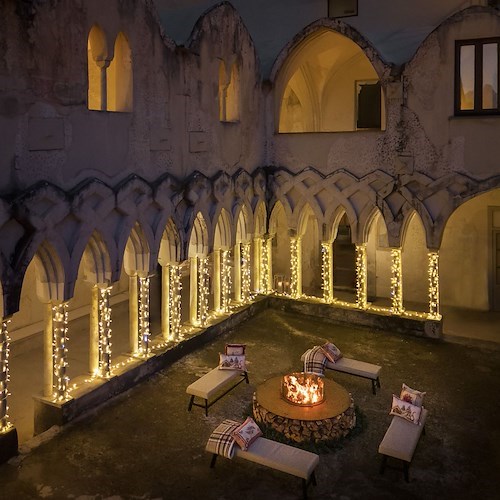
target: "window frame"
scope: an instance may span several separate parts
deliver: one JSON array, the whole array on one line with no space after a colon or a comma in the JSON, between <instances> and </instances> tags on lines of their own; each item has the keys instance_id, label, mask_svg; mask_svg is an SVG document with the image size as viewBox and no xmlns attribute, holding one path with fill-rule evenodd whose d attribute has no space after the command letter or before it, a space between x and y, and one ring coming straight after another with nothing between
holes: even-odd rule
<instances>
[{"instance_id":1,"label":"window frame","mask_svg":"<svg viewBox=\"0 0 500 500\"><path fill-rule=\"evenodd\" d=\"M455 40L455 51L454 112L455 116L473 116L500 115L500 37L485 38L461 40ZM493 44L497 43L497 107L493 109L482 109L483 91L483 46L489 44ZM460 80L461 67L460 63L461 47L465 46L474 46L474 108L466 110L461 109Z\"/></svg>"}]
</instances>

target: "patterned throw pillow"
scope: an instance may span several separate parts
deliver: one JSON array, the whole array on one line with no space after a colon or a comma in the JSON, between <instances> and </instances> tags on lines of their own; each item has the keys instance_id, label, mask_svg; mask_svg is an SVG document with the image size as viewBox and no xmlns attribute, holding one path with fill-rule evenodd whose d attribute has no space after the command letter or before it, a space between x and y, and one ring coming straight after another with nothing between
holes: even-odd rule
<instances>
[{"instance_id":1,"label":"patterned throw pillow","mask_svg":"<svg viewBox=\"0 0 500 500\"><path fill-rule=\"evenodd\" d=\"M321 347L324 353L324 354L330 362L334 363L343 356L339 348L332 343L326 343Z\"/></svg>"},{"instance_id":2,"label":"patterned throw pillow","mask_svg":"<svg viewBox=\"0 0 500 500\"><path fill-rule=\"evenodd\" d=\"M235 370L246 371L245 355L237 355L227 355L220 353L219 369L224 370Z\"/></svg>"},{"instance_id":3,"label":"patterned throw pillow","mask_svg":"<svg viewBox=\"0 0 500 500\"><path fill-rule=\"evenodd\" d=\"M259 427L251 417L247 417L247 419L237 428L233 432L233 436L236 442L242 449L242 450L246 451L251 444L260 436L262 436L262 433Z\"/></svg>"},{"instance_id":4,"label":"patterned throw pillow","mask_svg":"<svg viewBox=\"0 0 500 500\"><path fill-rule=\"evenodd\" d=\"M389 414L401 417L407 420L412 423L417 424L419 423L420 416L422 408L400 399L397 396L393 395L392 406Z\"/></svg>"},{"instance_id":5,"label":"patterned throw pillow","mask_svg":"<svg viewBox=\"0 0 500 500\"><path fill-rule=\"evenodd\" d=\"M401 400L408 402L418 407L422 407L423 403L423 399L427 392L422 392L411 388L403 383L401 392L400 397Z\"/></svg>"},{"instance_id":6,"label":"patterned throw pillow","mask_svg":"<svg viewBox=\"0 0 500 500\"><path fill-rule=\"evenodd\" d=\"M246 345L244 344L226 344L225 347L225 354L228 355L232 356L236 355L238 356L245 355L245 351Z\"/></svg>"}]
</instances>

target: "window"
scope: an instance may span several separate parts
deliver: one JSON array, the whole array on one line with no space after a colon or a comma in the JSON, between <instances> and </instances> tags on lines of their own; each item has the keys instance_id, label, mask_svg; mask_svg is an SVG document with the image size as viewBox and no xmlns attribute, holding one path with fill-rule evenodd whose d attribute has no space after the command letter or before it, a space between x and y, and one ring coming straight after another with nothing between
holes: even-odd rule
<instances>
[{"instance_id":1,"label":"window","mask_svg":"<svg viewBox=\"0 0 500 500\"><path fill-rule=\"evenodd\" d=\"M123 112L132 111L133 93L132 59L130 47L127 39L124 34L120 32L115 39L113 58L111 59L108 52L105 34L100 27L94 25L90 31L87 44L88 52L88 109L102 111L116 111Z\"/></svg>"},{"instance_id":2,"label":"window","mask_svg":"<svg viewBox=\"0 0 500 500\"><path fill-rule=\"evenodd\" d=\"M499 46L500 38L460 41L456 41L455 88L455 115L500 114L498 99L499 77L498 73L499 61Z\"/></svg>"},{"instance_id":3,"label":"window","mask_svg":"<svg viewBox=\"0 0 500 500\"><path fill-rule=\"evenodd\" d=\"M379 81L356 81L357 105L357 114L356 129L381 129L381 86Z\"/></svg>"}]
</instances>

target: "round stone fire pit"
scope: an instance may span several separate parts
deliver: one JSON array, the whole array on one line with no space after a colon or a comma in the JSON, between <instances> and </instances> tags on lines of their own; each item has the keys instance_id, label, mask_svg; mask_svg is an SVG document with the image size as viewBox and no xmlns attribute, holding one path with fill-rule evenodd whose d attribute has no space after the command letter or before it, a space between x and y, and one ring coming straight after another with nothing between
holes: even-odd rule
<instances>
[{"instance_id":1,"label":"round stone fire pit","mask_svg":"<svg viewBox=\"0 0 500 500\"><path fill-rule=\"evenodd\" d=\"M287 401L282 395L283 376L279 376L270 379L259 386L253 396L253 415L256 422L265 424L292 441L299 443L312 441L316 442L336 440L347 435L356 423L356 419L353 399L343 387L329 379L323 378L323 386L324 398L322 403L311 406L301 406Z\"/></svg>"}]
</instances>

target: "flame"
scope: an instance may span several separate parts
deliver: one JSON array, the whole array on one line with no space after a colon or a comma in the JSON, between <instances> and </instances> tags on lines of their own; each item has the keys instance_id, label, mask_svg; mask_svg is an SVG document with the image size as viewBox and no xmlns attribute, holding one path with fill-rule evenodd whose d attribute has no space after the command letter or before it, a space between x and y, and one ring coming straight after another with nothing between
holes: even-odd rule
<instances>
[{"instance_id":1,"label":"flame","mask_svg":"<svg viewBox=\"0 0 500 500\"><path fill-rule=\"evenodd\" d=\"M307 373L303 373L299 374L292 374L283 376L282 388L282 392L285 399L290 402L299 405L315 405L321 403L323 399L323 380L318 375Z\"/></svg>"}]
</instances>

